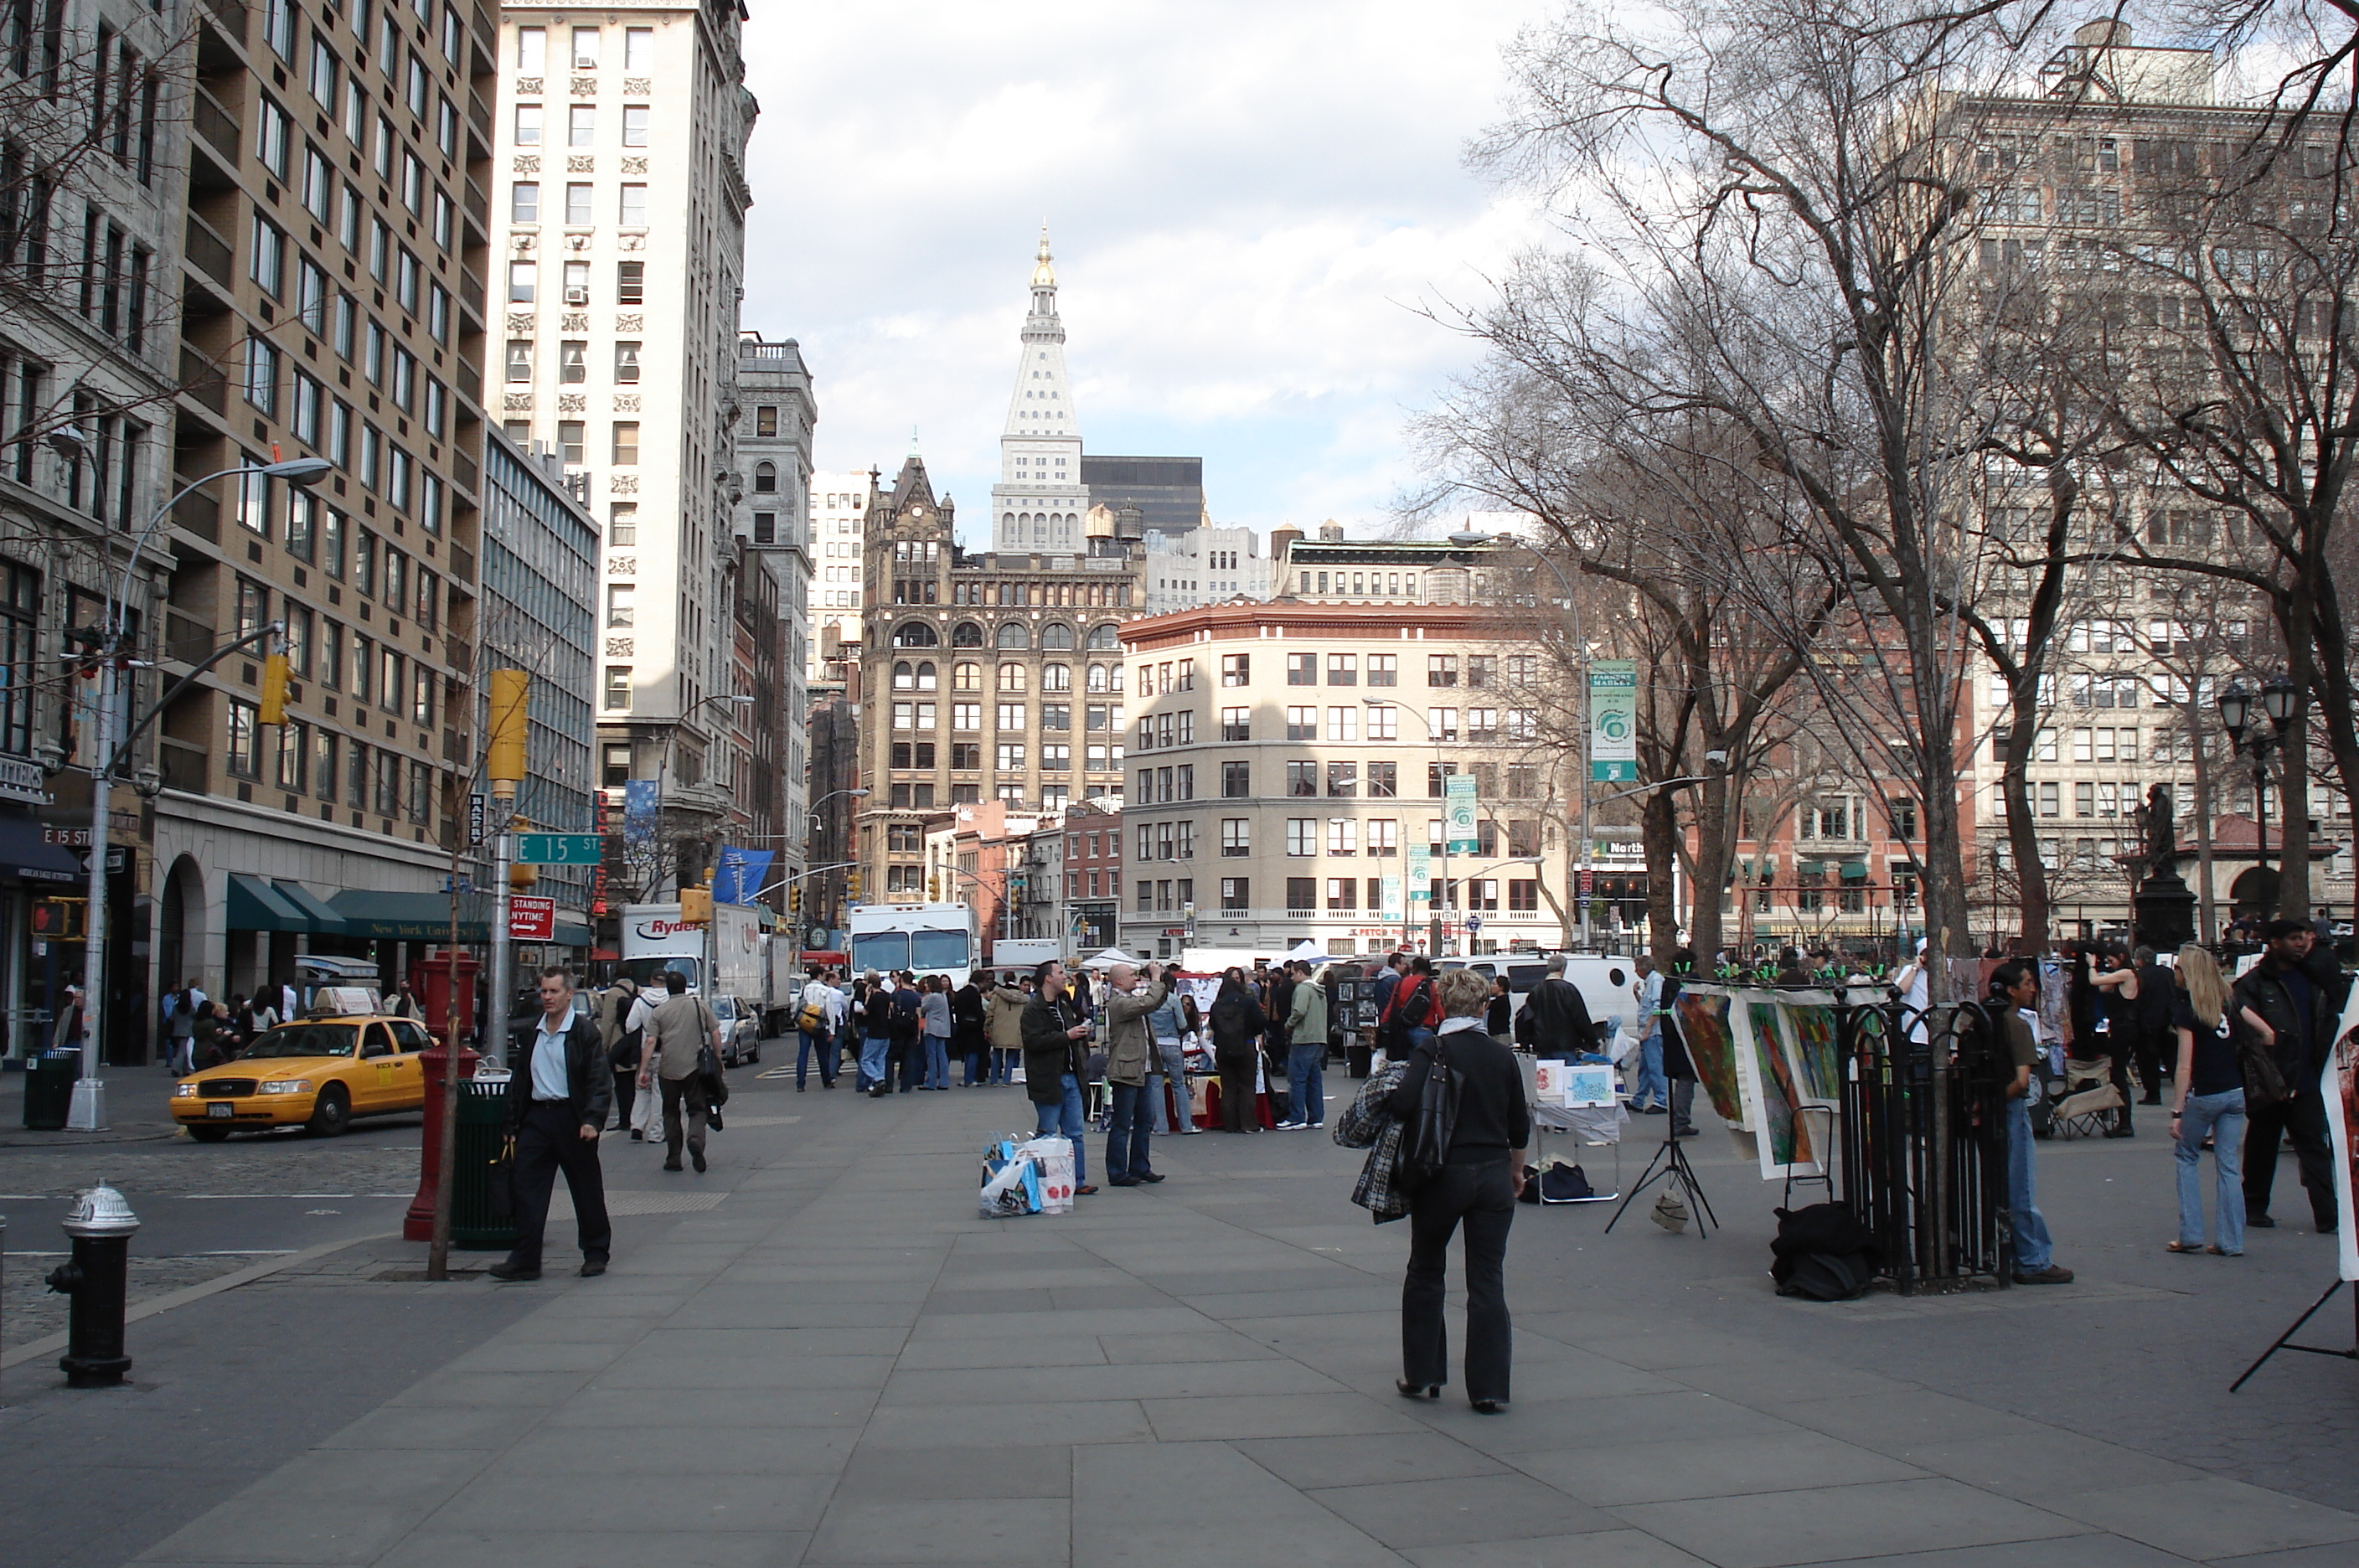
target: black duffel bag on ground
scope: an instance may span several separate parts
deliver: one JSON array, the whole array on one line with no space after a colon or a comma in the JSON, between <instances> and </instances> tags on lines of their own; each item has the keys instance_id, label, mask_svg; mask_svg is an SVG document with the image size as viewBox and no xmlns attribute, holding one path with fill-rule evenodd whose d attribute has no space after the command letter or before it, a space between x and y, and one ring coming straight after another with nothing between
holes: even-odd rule
<instances>
[{"instance_id":1,"label":"black duffel bag on ground","mask_svg":"<svg viewBox=\"0 0 2359 1568\"><path fill-rule=\"evenodd\" d=\"M1844 1204L1823 1203L1795 1211L1777 1209L1778 1231L1771 1244L1774 1258L1771 1271L1780 1295L1831 1301L1853 1300L1869 1290L1875 1275L1875 1236Z\"/></svg>"}]
</instances>

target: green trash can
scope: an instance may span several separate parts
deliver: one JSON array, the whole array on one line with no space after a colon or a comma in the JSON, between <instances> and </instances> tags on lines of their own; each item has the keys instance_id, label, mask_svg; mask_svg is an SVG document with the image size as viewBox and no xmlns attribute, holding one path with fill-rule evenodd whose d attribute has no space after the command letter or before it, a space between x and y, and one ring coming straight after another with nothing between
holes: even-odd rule
<instances>
[{"instance_id":1,"label":"green trash can","mask_svg":"<svg viewBox=\"0 0 2359 1568\"><path fill-rule=\"evenodd\" d=\"M505 1143L506 1077L475 1078L460 1082L455 1144L455 1181L451 1202L451 1240L456 1247L471 1249L507 1249L514 1246L517 1235L512 1220L495 1216L492 1202L493 1162Z\"/></svg>"},{"instance_id":2,"label":"green trash can","mask_svg":"<svg viewBox=\"0 0 2359 1568\"><path fill-rule=\"evenodd\" d=\"M27 1067L22 1126L31 1130L62 1130L67 1127L73 1086L80 1075L80 1053L51 1051L31 1058Z\"/></svg>"}]
</instances>

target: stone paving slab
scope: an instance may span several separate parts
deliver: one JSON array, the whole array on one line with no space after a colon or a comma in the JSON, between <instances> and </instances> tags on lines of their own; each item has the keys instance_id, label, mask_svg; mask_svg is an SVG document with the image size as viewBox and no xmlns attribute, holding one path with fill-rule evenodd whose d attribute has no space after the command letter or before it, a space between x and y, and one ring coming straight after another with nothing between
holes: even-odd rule
<instances>
[{"instance_id":1,"label":"stone paving slab","mask_svg":"<svg viewBox=\"0 0 2359 1568\"><path fill-rule=\"evenodd\" d=\"M1098 1193L1071 1215L992 1222L973 1214L973 1150L1009 1116L988 1098L804 1099L797 1122L760 1114L781 1087L756 1081L716 1152L709 1210L640 1214L605 1279L575 1279L559 1246L539 1284L458 1286L502 1314L147 1548L143 1563L642 1568L893 1568L893 1564L1396 1565L1437 1568L1776 1568L1834 1562L1931 1568L2144 1568L2198 1560L2296 1568L2359 1563L2359 1514L2248 1482L2212 1432L2147 1425L2116 1404L2049 1401L2026 1362L2092 1331L2071 1292L2011 1292L2003 1310L1834 1312L1777 1301L1758 1275L1775 1193L1724 1154L1698 1159L1728 1226L1709 1239L1603 1228L1594 1212L1519 1211L1510 1247L1509 1295L1519 1314L1514 1408L1501 1418L1393 1395L1404 1226L1373 1227L1344 1201L1357 1158L1322 1139L1196 1138L1157 1150L1162 1187ZM2128 1248L2096 1254L2104 1334L2157 1334L2179 1312L2193 1340L2217 1340L2223 1313L2268 1314L2299 1274L2256 1269L2258 1306L2176 1291ZM2287 1408L2300 1442L2359 1437L2359 1418L2305 1398L2346 1371L2329 1364L2225 1407L2242 1451ZM2147 1375L2125 1341L2093 1350L2124 1386ZM2084 1169L2125 1197L2119 1149ZM2061 1214L2091 1200L2042 1168ZM284 1504L314 1493L341 1504L331 1521Z\"/></svg>"}]
</instances>

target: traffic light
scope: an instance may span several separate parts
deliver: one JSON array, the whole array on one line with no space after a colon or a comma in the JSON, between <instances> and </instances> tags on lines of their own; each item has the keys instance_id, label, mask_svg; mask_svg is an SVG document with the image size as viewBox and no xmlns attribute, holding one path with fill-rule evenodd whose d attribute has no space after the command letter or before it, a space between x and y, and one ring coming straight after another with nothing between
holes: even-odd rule
<instances>
[{"instance_id":1,"label":"traffic light","mask_svg":"<svg viewBox=\"0 0 2359 1568\"><path fill-rule=\"evenodd\" d=\"M511 864L509 871L509 882L512 889L527 889L537 885L539 870L538 865L519 862Z\"/></svg>"},{"instance_id":2,"label":"traffic light","mask_svg":"<svg viewBox=\"0 0 2359 1568\"><path fill-rule=\"evenodd\" d=\"M801 889L799 885L790 885L788 890L788 909L790 915L799 912L801 903Z\"/></svg>"},{"instance_id":3,"label":"traffic light","mask_svg":"<svg viewBox=\"0 0 2359 1568\"><path fill-rule=\"evenodd\" d=\"M31 908L29 924L31 936L44 940L74 940L82 936L87 902L86 898L47 898L36 901Z\"/></svg>"},{"instance_id":4,"label":"traffic light","mask_svg":"<svg viewBox=\"0 0 2359 1568\"><path fill-rule=\"evenodd\" d=\"M928 897L929 901L941 901L941 879L939 871L929 874L928 884Z\"/></svg>"},{"instance_id":5,"label":"traffic light","mask_svg":"<svg viewBox=\"0 0 2359 1568\"><path fill-rule=\"evenodd\" d=\"M291 668L288 656L283 653L271 653L265 658L259 710L256 723L266 725L280 725L286 724L286 712L291 681Z\"/></svg>"},{"instance_id":6,"label":"traffic light","mask_svg":"<svg viewBox=\"0 0 2359 1568\"><path fill-rule=\"evenodd\" d=\"M853 868L846 873L846 898L855 904L861 900L863 890L862 872L857 868Z\"/></svg>"},{"instance_id":7,"label":"traffic light","mask_svg":"<svg viewBox=\"0 0 2359 1568\"><path fill-rule=\"evenodd\" d=\"M712 918L712 890L709 885L681 887L680 892L680 922L685 925L709 924Z\"/></svg>"},{"instance_id":8,"label":"traffic light","mask_svg":"<svg viewBox=\"0 0 2359 1568\"><path fill-rule=\"evenodd\" d=\"M488 729L485 771L495 799L513 801L519 784L526 776L530 673L516 670L491 670L488 684Z\"/></svg>"}]
</instances>

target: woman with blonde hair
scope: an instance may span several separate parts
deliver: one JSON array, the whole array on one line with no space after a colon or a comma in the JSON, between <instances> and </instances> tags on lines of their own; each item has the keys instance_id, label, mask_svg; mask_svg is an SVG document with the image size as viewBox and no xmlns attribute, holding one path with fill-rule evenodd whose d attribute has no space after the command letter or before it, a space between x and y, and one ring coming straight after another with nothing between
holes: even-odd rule
<instances>
[{"instance_id":1,"label":"woman with blonde hair","mask_svg":"<svg viewBox=\"0 0 2359 1568\"><path fill-rule=\"evenodd\" d=\"M2246 1119L2244 1083L2232 1038L2227 986L2210 951L2190 942L2180 949L2173 972L2176 996L2173 1017L2178 1050L2171 1125L2174 1135L2179 1217L2178 1237L2168 1246L2170 1252L2184 1255L2205 1251L2203 1207L2199 1177L2201 1149L2207 1134L2212 1141L2216 1181L2215 1243L2207 1248L2214 1256L2241 1257L2244 1250L2245 1206L2240 1158Z\"/></svg>"}]
</instances>

